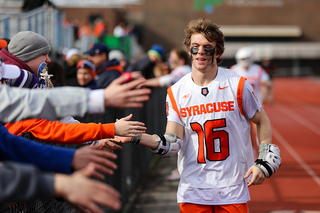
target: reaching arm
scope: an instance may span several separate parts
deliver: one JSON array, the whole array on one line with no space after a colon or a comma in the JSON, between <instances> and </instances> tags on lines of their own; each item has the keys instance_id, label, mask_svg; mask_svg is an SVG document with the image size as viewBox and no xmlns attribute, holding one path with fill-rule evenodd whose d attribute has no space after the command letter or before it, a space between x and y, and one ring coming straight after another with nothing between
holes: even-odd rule
<instances>
[{"instance_id":1,"label":"reaching arm","mask_svg":"<svg viewBox=\"0 0 320 213\"><path fill-rule=\"evenodd\" d=\"M0 95L2 99L0 106L0 121L5 123L18 121L24 119L37 117L52 120L70 115L71 116L83 116L87 113L104 113L104 107L131 108L138 108L143 106L143 102L149 100L150 89L137 87L146 81L143 77L124 84L128 77L123 76L114 80L108 87L103 90L97 90L91 91L87 89L76 87L64 87L47 90L34 90L17 88L13 88L6 85L0 85Z\"/></svg>"},{"instance_id":2,"label":"reaching arm","mask_svg":"<svg viewBox=\"0 0 320 213\"><path fill-rule=\"evenodd\" d=\"M143 86L150 87L160 87L160 82L159 77L157 77L155 78L147 79L145 83L144 82Z\"/></svg>"},{"instance_id":3,"label":"reaching arm","mask_svg":"<svg viewBox=\"0 0 320 213\"><path fill-rule=\"evenodd\" d=\"M98 140L108 138L113 138L115 134L122 136L132 136L132 133L143 133L145 129L143 122L130 121L132 114L128 116L119 120L115 123L104 124L88 123L73 123L69 124L56 121L51 121L43 119L31 119L19 121L15 123L9 123L5 125L11 134L19 135L23 132L29 132L36 138L47 142L67 144L77 144L95 140Z\"/></svg>"},{"instance_id":4,"label":"reaching arm","mask_svg":"<svg viewBox=\"0 0 320 213\"><path fill-rule=\"evenodd\" d=\"M0 120L5 123L18 121L22 119L39 117L51 120L69 115L76 116L84 116L88 109L88 98L90 90L81 88L74 88L70 87L56 88L49 90L35 90L15 88L4 85L0 85L0 94L2 98L0 106Z\"/></svg>"},{"instance_id":5,"label":"reaching arm","mask_svg":"<svg viewBox=\"0 0 320 213\"><path fill-rule=\"evenodd\" d=\"M0 124L0 161L9 160L24 163L28 163L36 165L42 170L63 173L71 173L72 168L75 170L81 169L91 162L97 163L97 169L102 172L109 174L113 174L112 169L116 169L116 164L108 159L116 159L116 155L110 152L105 151L96 146L85 146L76 150L72 149L50 146L41 144L10 134L4 126ZM101 178L101 174L96 173L97 178Z\"/></svg>"},{"instance_id":6,"label":"reaching arm","mask_svg":"<svg viewBox=\"0 0 320 213\"><path fill-rule=\"evenodd\" d=\"M0 176L1 182L0 187L0 203L2 204L12 202L26 202L34 200L37 198L41 198L46 199L53 197L54 191L54 175L50 174L42 173L39 169L32 165L24 164L19 164L12 162L5 161L0 167Z\"/></svg>"},{"instance_id":7,"label":"reaching arm","mask_svg":"<svg viewBox=\"0 0 320 213\"><path fill-rule=\"evenodd\" d=\"M184 127L179 124L178 123L169 121L167 124L166 133L163 135L156 135L142 134L140 140L135 140L134 138L124 137L116 137L121 140L122 143L130 143L140 144L151 149L151 151L157 154L159 154L165 157L169 157L175 155L181 148L183 143L184 142L180 139L183 138Z\"/></svg>"},{"instance_id":8,"label":"reaching arm","mask_svg":"<svg viewBox=\"0 0 320 213\"><path fill-rule=\"evenodd\" d=\"M27 119L29 120L24 120L13 123L9 123L5 125L11 134L19 135L23 132L29 132L36 138L47 142L67 144L77 144L95 140L98 140L106 138L114 137L114 123L107 124L85 123L73 123L69 124L56 121L51 121L43 119Z\"/></svg>"},{"instance_id":9,"label":"reaching arm","mask_svg":"<svg viewBox=\"0 0 320 213\"><path fill-rule=\"evenodd\" d=\"M58 172L65 173L71 173L71 163L73 159L76 150L50 146L41 144L10 134L6 128L2 125L0 125L0 161L9 160L18 162L29 163L33 164L37 166L42 170Z\"/></svg>"}]
</instances>

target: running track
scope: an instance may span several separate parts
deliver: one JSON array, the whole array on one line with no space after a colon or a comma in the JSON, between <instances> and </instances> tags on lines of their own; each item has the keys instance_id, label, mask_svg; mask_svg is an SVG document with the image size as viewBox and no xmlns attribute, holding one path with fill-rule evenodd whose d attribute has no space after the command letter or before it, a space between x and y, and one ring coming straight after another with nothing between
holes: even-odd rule
<instances>
[{"instance_id":1,"label":"running track","mask_svg":"<svg viewBox=\"0 0 320 213\"><path fill-rule=\"evenodd\" d=\"M248 204L250 213L320 213L320 79L307 77L276 77L274 80L274 104L264 104L264 108L268 115L272 124L273 142L278 145L281 151L282 164L279 170L270 179L266 179L262 185L250 187L251 200Z\"/></svg>"}]
</instances>

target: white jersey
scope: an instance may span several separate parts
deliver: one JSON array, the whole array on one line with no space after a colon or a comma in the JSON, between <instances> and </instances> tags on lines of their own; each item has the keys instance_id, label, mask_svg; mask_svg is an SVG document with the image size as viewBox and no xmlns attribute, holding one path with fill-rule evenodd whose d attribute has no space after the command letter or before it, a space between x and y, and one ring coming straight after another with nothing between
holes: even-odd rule
<instances>
[{"instance_id":1,"label":"white jersey","mask_svg":"<svg viewBox=\"0 0 320 213\"><path fill-rule=\"evenodd\" d=\"M263 83L269 80L269 76L266 72L260 65L256 64L252 64L247 70L238 64L235 65L229 68L234 71L239 75L246 78L251 84L253 86L254 92L260 103L262 103L262 98L261 87L261 83Z\"/></svg>"},{"instance_id":2,"label":"white jersey","mask_svg":"<svg viewBox=\"0 0 320 213\"><path fill-rule=\"evenodd\" d=\"M159 82L161 87L168 86L170 86L174 84L184 76L189 73L191 73L192 70L190 65L182 65L184 66L180 66L171 71L171 73L167 75L162 76L159 78Z\"/></svg>"},{"instance_id":3,"label":"white jersey","mask_svg":"<svg viewBox=\"0 0 320 213\"><path fill-rule=\"evenodd\" d=\"M251 85L234 72L228 69L219 68L217 76L210 84L205 87L199 86L192 81L191 74L186 75L178 82L168 89L167 102L167 113L168 121L173 121L178 123L184 127L184 133L183 144L178 154L178 169L181 176L177 197L179 203L184 202L195 203L207 205L220 205L238 203L245 203L250 199L244 176L247 171L253 164L253 155L250 134L250 119L261 106L253 95L253 91ZM243 98L244 92L245 91L246 99ZM246 106L246 112L242 107Z\"/></svg>"}]
</instances>

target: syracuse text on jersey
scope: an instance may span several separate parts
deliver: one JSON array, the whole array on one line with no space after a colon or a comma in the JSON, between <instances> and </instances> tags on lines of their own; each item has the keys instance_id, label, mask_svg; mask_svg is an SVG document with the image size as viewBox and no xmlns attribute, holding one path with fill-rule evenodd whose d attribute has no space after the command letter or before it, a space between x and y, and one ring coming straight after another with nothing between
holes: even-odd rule
<instances>
[{"instance_id":1,"label":"syracuse text on jersey","mask_svg":"<svg viewBox=\"0 0 320 213\"><path fill-rule=\"evenodd\" d=\"M188 107L181 108L181 115L182 117L193 116L198 115L211 113L215 112L226 111L234 111L234 101L225 101L221 102L217 102L209 103L205 104L195 105Z\"/></svg>"}]
</instances>

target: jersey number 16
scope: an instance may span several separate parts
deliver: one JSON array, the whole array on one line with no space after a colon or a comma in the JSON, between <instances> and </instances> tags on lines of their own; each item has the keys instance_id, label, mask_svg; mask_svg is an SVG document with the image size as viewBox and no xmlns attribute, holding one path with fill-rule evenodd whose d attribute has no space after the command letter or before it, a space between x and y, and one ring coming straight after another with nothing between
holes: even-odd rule
<instances>
[{"instance_id":1,"label":"jersey number 16","mask_svg":"<svg viewBox=\"0 0 320 213\"><path fill-rule=\"evenodd\" d=\"M225 160L229 155L229 140L228 133L223 130L219 130L219 128L226 127L226 119L217 119L215 120L210 120L205 122L203 126L198 123L192 123L190 124L193 131L196 131L198 135L198 142L199 146L198 155L198 163L206 163L205 158L205 154L203 153L207 150L206 157L209 161L218 161ZM206 148L205 150L205 146L206 144Z\"/></svg>"}]
</instances>

